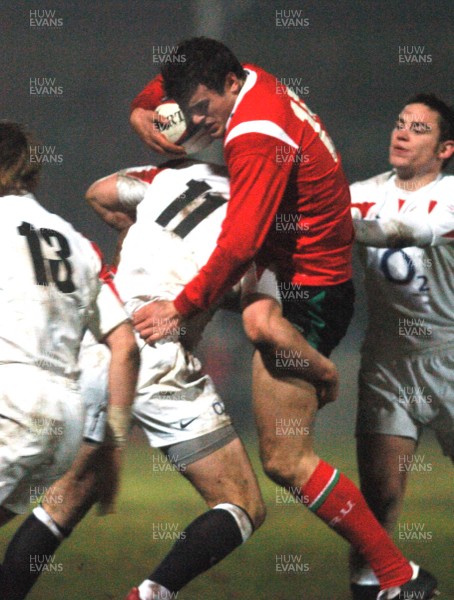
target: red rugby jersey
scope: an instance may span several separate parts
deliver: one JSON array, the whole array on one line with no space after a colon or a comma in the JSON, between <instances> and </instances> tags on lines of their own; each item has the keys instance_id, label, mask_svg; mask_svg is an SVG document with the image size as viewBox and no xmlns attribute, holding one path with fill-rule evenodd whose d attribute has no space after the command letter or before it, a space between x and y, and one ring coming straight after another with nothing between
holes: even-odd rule
<instances>
[{"instance_id":1,"label":"red rugby jersey","mask_svg":"<svg viewBox=\"0 0 454 600\"><path fill-rule=\"evenodd\" d=\"M280 280L310 286L336 285L351 278L351 250L353 238L349 188L337 153L319 118L294 94L264 70L252 65L245 65L248 75L229 119L224 140L224 154L230 177L230 200L217 245L207 263L175 300L176 309L184 316L213 305L240 278L254 258L262 265L274 264ZM135 100L132 106L154 109L164 96L161 77L156 77Z\"/></svg>"}]
</instances>

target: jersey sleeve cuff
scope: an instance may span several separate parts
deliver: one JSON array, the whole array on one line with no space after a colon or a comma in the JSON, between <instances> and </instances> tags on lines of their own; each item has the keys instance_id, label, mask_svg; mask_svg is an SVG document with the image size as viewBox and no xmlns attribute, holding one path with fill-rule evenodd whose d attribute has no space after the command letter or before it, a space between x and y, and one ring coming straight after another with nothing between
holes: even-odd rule
<instances>
[{"instance_id":1,"label":"jersey sleeve cuff","mask_svg":"<svg viewBox=\"0 0 454 600\"><path fill-rule=\"evenodd\" d=\"M174 299L174 305L179 314L185 317L189 317L195 314L200 311L200 308L189 300L184 290Z\"/></svg>"},{"instance_id":2,"label":"jersey sleeve cuff","mask_svg":"<svg viewBox=\"0 0 454 600\"><path fill-rule=\"evenodd\" d=\"M93 312L89 320L88 327L98 341L103 339L119 325L129 320L129 317L119 299L116 295L114 291L107 283L103 282L98 293L97 304L97 310Z\"/></svg>"}]
</instances>

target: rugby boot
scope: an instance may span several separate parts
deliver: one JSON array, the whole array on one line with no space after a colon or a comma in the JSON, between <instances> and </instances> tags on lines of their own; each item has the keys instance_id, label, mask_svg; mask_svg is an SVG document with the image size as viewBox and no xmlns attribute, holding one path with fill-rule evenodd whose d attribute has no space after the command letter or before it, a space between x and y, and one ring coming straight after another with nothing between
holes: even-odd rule
<instances>
[{"instance_id":1,"label":"rugby boot","mask_svg":"<svg viewBox=\"0 0 454 600\"><path fill-rule=\"evenodd\" d=\"M377 585L362 585L355 583L351 583L350 586L352 600L377 600L377 596L380 591L380 587Z\"/></svg>"},{"instance_id":2,"label":"rugby boot","mask_svg":"<svg viewBox=\"0 0 454 600\"><path fill-rule=\"evenodd\" d=\"M413 576L411 580L397 587L380 591L376 600L431 600L440 594L437 589L437 580L433 575L411 562L413 569Z\"/></svg>"}]
</instances>

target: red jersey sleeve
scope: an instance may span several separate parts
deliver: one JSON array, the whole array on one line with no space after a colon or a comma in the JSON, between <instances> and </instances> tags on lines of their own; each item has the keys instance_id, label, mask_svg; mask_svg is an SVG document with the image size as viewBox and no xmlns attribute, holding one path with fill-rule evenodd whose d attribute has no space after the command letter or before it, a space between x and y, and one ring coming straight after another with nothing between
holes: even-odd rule
<instances>
[{"instance_id":1,"label":"red jersey sleeve","mask_svg":"<svg viewBox=\"0 0 454 600\"><path fill-rule=\"evenodd\" d=\"M108 286L113 293L117 298L120 303L123 304L117 289L114 283L114 275L116 271L116 267L109 265L105 262L103 253L99 247L94 241L90 240L91 245L93 249L97 255L100 261L100 270L98 276L102 283Z\"/></svg>"},{"instance_id":2,"label":"red jersey sleeve","mask_svg":"<svg viewBox=\"0 0 454 600\"><path fill-rule=\"evenodd\" d=\"M146 86L136 97L132 102L131 107L131 111L137 108L142 108L148 110L154 110L165 98L165 94L162 76L160 74L149 82Z\"/></svg>"},{"instance_id":3,"label":"red jersey sleeve","mask_svg":"<svg viewBox=\"0 0 454 600\"><path fill-rule=\"evenodd\" d=\"M240 279L263 244L281 201L287 184L291 165L277 165L275 158L277 140L258 134L250 134L239 138L230 144L226 157L231 180L227 212L216 247L207 263L179 295L175 300L175 307L181 315L188 316L195 311L207 309L219 300L226 291ZM261 149L251 152L251 147Z\"/></svg>"}]
</instances>

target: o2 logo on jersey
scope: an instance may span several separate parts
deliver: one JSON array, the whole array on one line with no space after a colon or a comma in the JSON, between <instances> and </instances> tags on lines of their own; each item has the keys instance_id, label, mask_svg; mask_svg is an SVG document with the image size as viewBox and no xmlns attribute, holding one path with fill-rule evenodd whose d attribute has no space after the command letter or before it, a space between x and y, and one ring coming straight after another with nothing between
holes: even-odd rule
<instances>
[{"instance_id":1,"label":"o2 logo on jersey","mask_svg":"<svg viewBox=\"0 0 454 600\"><path fill-rule=\"evenodd\" d=\"M416 278L419 282L418 292L429 292L430 288L427 284L429 279L424 275L416 275L416 268L417 264L403 249L387 249L383 254L380 261L380 267L386 279L391 282L398 285L406 285L410 283ZM430 264L431 267L431 259L427 259Z\"/></svg>"},{"instance_id":2,"label":"o2 logo on jersey","mask_svg":"<svg viewBox=\"0 0 454 600\"><path fill-rule=\"evenodd\" d=\"M68 259L72 253L67 239L60 232L46 228L36 229L29 223L24 222L17 228L20 235L26 237L35 273L36 283L41 286L49 286L49 275L59 290L64 293L71 293L75 291L75 286L72 280L72 266ZM54 251L58 258L54 259L44 258L42 248L43 242Z\"/></svg>"}]
</instances>

